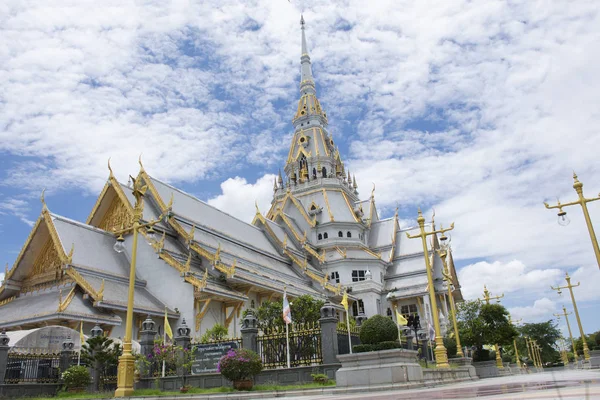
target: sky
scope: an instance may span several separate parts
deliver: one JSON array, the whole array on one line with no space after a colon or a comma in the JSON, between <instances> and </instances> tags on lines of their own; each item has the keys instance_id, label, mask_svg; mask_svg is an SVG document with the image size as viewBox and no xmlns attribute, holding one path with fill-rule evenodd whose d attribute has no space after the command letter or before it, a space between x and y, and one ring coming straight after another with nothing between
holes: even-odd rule
<instances>
[{"instance_id":1,"label":"sky","mask_svg":"<svg viewBox=\"0 0 600 400\"><path fill-rule=\"evenodd\" d=\"M329 127L346 166L357 177L361 198L368 198L373 184L380 217L390 217L397 206L404 227L414 225L419 206L429 218L435 208L436 223L455 224L451 244L465 298L480 298L485 283L492 294L504 294L502 302L516 319L534 323L549 320L565 306L573 310L566 292L560 296L549 286L564 285L566 271L581 285L574 289L586 333L599 330L600 272L579 205L565 209L572 222L564 228L556 223L556 210L545 210L543 201L575 201L572 174L576 171L589 199L600 192L599 134L600 120L600 6L597 1L427 1L377 0L366 7L364 1L166 1L4 0L0 5L0 262L12 265L41 210L40 193L46 187L46 200L51 211L78 220L85 220L108 176L107 158L119 180L136 174L141 153L146 171L248 222L253 218L255 198L264 213L269 207L274 176L284 164L292 133L291 121L299 95L300 37L299 20L302 12L319 98L329 117ZM600 230L600 201L587 204L594 224Z\"/></svg>"}]
</instances>

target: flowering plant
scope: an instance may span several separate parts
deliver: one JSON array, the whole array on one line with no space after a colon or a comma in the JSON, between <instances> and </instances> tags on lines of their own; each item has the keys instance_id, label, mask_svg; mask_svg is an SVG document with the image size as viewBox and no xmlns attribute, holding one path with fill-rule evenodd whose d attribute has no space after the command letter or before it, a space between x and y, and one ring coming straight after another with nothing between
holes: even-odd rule
<instances>
[{"instance_id":1,"label":"flowering plant","mask_svg":"<svg viewBox=\"0 0 600 400\"><path fill-rule=\"evenodd\" d=\"M247 349L232 349L219 360L217 367L217 371L221 373L225 378L231 381L250 380L263 369L261 358L254 352Z\"/></svg>"}]
</instances>

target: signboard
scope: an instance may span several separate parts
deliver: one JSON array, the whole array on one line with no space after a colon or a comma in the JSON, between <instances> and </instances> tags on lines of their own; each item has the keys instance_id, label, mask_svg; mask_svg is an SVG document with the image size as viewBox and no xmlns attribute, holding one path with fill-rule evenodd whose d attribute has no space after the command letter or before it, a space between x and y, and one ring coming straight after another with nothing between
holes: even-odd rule
<instances>
[{"instance_id":1,"label":"signboard","mask_svg":"<svg viewBox=\"0 0 600 400\"><path fill-rule=\"evenodd\" d=\"M206 373L217 372L217 365L221 357L227 353L231 349L237 349L238 346L236 342L223 342L225 343L204 344L196 345L194 349L194 359L191 370L193 375Z\"/></svg>"}]
</instances>

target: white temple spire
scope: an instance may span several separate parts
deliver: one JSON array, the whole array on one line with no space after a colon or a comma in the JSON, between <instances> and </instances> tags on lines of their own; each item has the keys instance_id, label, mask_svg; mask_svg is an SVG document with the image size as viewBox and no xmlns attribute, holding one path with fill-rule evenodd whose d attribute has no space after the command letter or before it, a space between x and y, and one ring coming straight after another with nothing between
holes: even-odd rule
<instances>
[{"instance_id":1,"label":"white temple spire","mask_svg":"<svg viewBox=\"0 0 600 400\"><path fill-rule=\"evenodd\" d=\"M302 41L301 68L301 77L300 90L303 91L307 90L311 90L313 94L315 93L314 82L312 74L311 64L310 57L308 53L307 46L305 31L305 22L303 16L301 16L301 22L300 20L301 28Z\"/></svg>"}]
</instances>

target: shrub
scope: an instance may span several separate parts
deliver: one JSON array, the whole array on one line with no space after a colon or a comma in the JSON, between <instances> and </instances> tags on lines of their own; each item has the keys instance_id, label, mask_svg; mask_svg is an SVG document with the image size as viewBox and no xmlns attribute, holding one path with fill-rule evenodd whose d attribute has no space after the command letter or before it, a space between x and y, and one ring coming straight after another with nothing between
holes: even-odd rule
<instances>
[{"instance_id":1,"label":"shrub","mask_svg":"<svg viewBox=\"0 0 600 400\"><path fill-rule=\"evenodd\" d=\"M486 349L479 349L474 352L473 360L474 362L483 361L488 361L491 359L490 356L490 351Z\"/></svg>"},{"instance_id":2,"label":"shrub","mask_svg":"<svg viewBox=\"0 0 600 400\"><path fill-rule=\"evenodd\" d=\"M76 388L84 388L88 386L91 382L91 378L87 367L83 366L72 366L62 373L62 378L65 385L67 389Z\"/></svg>"},{"instance_id":3,"label":"shrub","mask_svg":"<svg viewBox=\"0 0 600 400\"><path fill-rule=\"evenodd\" d=\"M213 327L207 330L200 338L200 342L204 344L213 341L219 341L228 338L228 330L223 324L216 323Z\"/></svg>"},{"instance_id":4,"label":"shrub","mask_svg":"<svg viewBox=\"0 0 600 400\"><path fill-rule=\"evenodd\" d=\"M364 322L361 327L360 334L360 339L362 344L377 344L382 342L393 341L397 339L398 333L395 323L389 318L379 315L375 315Z\"/></svg>"},{"instance_id":5,"label":"shrub","mask_svg":"<svg viewBox=\"0 0 600 400\"><path fill-rule=\"evenodd\" d=\"M374 351L373 349L373 345L369 344L360 344L358 345L354 345L353 348L353 353L358 353Z\"/></svg>"},{"instance_id":6,"label":"shrub","mask_svg":"<svg viewBox=\"0 0 600 400\"><path fill-rule=\"evenodd\" d=\"M217 365L217 371L221 373L225 378L231 381L238 381L251 379L263 369L261 358L253 351L246 349L230 349L227 354L222 357Z\"/></svg>"},{"instance_id":7,"label":"shrub","mask_svg":"<svg viewBox=\"0 0 600 400\"><path fill-rule=\"evenodd\" d=\"M401 348L400 342L396 341L385 341L380 343L373 345L373 349L374 351L385 350Z\"/></svg>"},{"instance_id":8,"label":"shrub","mask_svg":"<svg viewBox=\"0 0 600 400\"><path fill-rule=\"evenodd\" d=\"M443 339L444 346L445 346L447 350L447 354L449 358L456 357L457 353L457 347L455 338L454 338L447 337Z\"/></svg>"},{"instance_id":9,"label":"shrub","mask_svg":"<svg viewBox=\"0 0 600 400\"><path fill-rule=\"evenodd\" d=\"M317 383L324 385L328 383L329 381L329 377L325 374L311 374L311 378L312 377L314 382Z\"/></svg>"}]
</instances>

